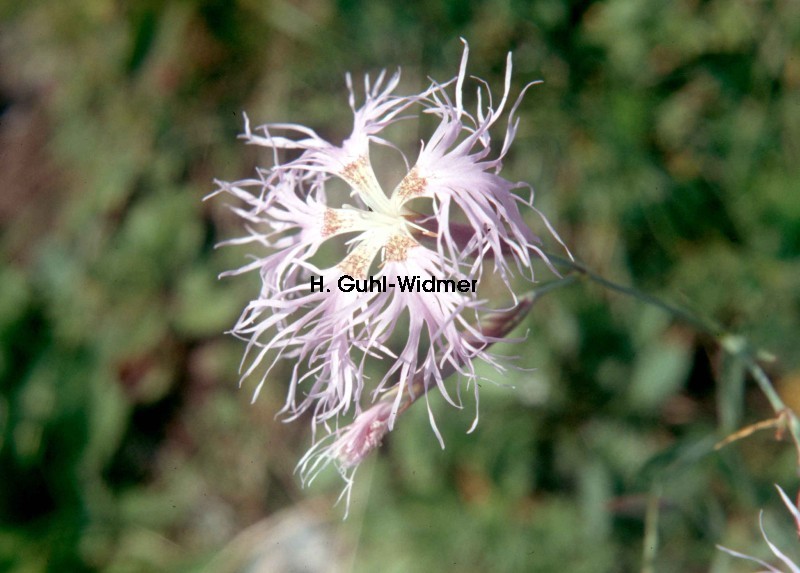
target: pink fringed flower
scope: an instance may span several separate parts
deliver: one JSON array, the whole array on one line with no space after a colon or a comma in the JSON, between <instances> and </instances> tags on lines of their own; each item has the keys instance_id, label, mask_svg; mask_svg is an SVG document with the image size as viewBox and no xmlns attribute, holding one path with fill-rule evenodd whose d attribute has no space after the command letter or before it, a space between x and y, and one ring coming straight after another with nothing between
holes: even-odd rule
<instances>
[{"instance_id":1,"label":"pink fringed flower","mask_svg":"<svg viewBox=\"0 0 800 573\"><path fill-rule=\"evenodd\" d=\"M332 454L347 467L363 458L366 443L371 450L393 423L408 393L437 387L448 402L459 407L458 387L445 384L446 373L457 372L477 394L475 358L497 365L485 348L497 339L480 327L480 317L487 309L472 287L481 279L487 261L511 293L511 276L519 269L532 279L532 256L547 260L521 216L520 207L532 208L532 197L523 200L512 190L530 187L500 177L501 162L515 136L518 121L514 116L525 89L508 111L501 144L494 147L490 130L501 118L508 104L511 66L509 54L503 95L496 107L484 81L478 84L478 106L473 115L463 105L468 49L466 42L458 75L446 84L432 83L424 92L409 96L396 95L400 74L365 79L365 102L358 108L350 75L347 80L354 117L353 130L340 146L329 142L310 129L296 124L268 124L253 130L246 121L244 140L271 150L274 166L259 172L259 178L232 183L219 182L219 191L234 195L245 206L234 210L247 222L248 236L230 243L256 243L261 251L253 262L229 275L258 269L262 279L261 295L247 306L232 332L247 341L243 379L266 362L256 397L273 365L282 357L294 363L284 412L291 419L310 411L314 427L320 424L338 436ZM400 182L388 194L379 184L370 159L371 145L395 146L381 136L386 127L420 113L431 115L439 123ZM372 359L384 366L381 378L370 388L373 402L387 390L392 397L358 427L343 433L337 422L340 414L360 415L365 384L365 366ZM348 250L335 265L319 268L316 256L323 243L346 234ZM415 277L441 279L446 292L409 292L398 284ZM348 184L353 204L333 204L329 183L338 179ZM427 217L409 209L409 202L421 199L430 205ZM386 289L339 289L371 279ZM402 323L405 342L395 349L392 336Z\"/></svg>"}]
</instances>

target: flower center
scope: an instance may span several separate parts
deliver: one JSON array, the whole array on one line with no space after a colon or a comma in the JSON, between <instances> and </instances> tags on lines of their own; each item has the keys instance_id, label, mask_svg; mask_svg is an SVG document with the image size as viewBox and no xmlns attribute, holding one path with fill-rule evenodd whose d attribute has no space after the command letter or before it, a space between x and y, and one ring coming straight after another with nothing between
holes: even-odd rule
<instances>
[{"instance_id":1,"label":"flower center","mask_svg":"<svg viewBox=\"0 0 800 573\"><path fill-rule=\"evenodd\" d=\"M432 234L412 220L413 214L402 205L409 199L421 194L425 182L413 168L399 184L389 199L379 183L370 162L369 155L365 154L347 165L341 172L341 177L351 186L353 194L359 197L369 210L351 206L326 210L322 236L351 231L361 232L352 242L354 246L350 252L336 267L353 277L364 277L378 252L382 253L383 262L401 262L407 259L409 249L420 245L413 236L414 232L430 235Z\"/></svg>"}]
</instances>

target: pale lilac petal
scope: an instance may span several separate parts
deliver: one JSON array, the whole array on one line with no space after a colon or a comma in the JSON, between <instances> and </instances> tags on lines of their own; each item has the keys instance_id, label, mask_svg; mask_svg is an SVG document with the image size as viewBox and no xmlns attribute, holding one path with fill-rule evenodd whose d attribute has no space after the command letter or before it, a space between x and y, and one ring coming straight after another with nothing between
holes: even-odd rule
<instances>
[{"instance_id":1,"label":"pale lilac petal","mask_svg":"<svg viewBox=\"0 0 800 573\"><path fill-rule=\"evenodd\" d=\"M486 88L490 105L484 110L480 101L474 117L463 109L461 93L465 79L468 49L466 45L455 87L456 104L454 108L444 86L429 98L427 111L440 117L439 125L427 142L423 143L415 166L392 192L392 202L399 206L420 196L433 199L434 218L438 224L438 252L452 260L459 247L459 240L450 233L450 226L457 212L464 217L472 231L467 253L475 256L471 270L478 277L483 269L482 258L492 258L495 269L510 288L511 265L531 276L531 251L547 262L547 257L538 246L540 242L525 223L520 210L521 205L532 208L532 204L515 195L514 190L530 186L509 181L499 175L503 159L516 133L518 123L514 115L529 84L512 107L501 149L493 154L490 129L501 116L509 96L511 61L509 56L503 96L496 108L492 108L491 92ZM545 220L546 228L560 241L549 223Z\"/></svg>"}]
</instances>

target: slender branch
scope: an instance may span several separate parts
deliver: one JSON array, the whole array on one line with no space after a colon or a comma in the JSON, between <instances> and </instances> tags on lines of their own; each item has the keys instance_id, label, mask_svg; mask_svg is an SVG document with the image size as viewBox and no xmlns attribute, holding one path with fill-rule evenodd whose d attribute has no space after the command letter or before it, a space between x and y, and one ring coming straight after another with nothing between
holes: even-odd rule
<instances>
[{"instance_id":1,"label":"slender branch","mask_svg":"<svg viewBox=\"0 0 800 573\"><path fill-rule=\"evenodd\" d=\"M645 520L645 529L642 556L642 573L654 573L659 541L659 536L658 527L661 499L661 485L655 482L648 496Z\"/></svg>"},{"instance_id":2,"label":"slender branch","mask_svg":"<svg viewBox=\"0 0 800 573\"><path fill-rule=\"evenodd\" d=\"M553 254L545 253L553 263L567 268L573 273L609 289L631 297L662 310L702 332L713 337L724 351L733 356L742 360L756 383L769 402L779 420L784 418L797 453L798 461L797 468L800 476L800 421L795 413L785 405L767 375L757 361L758 353L749 345L744 337L727 332L720 324L682 307L666 302L654 296L640 291L635 288L618 284L603 277L591 270L582 263Z\"/></svg>"},{"instance_id":3,"label":"slender branch","mask_svg":"<svg viewBox=\"0 0 800 573\"><path fill-rule=\"evenodd\" d=\"M574 272L608 289L624 294L661 309L685 322L694 326L698 329L711 335L718 339L724 335L724 329L718 324L700 316L688 310L669 303L649 294L640 291L635 288L622 285L611 281L594 272L582 263L561 257L553 254L547 253L548 258L555 263L567 267Z\"/></svg>"}]
</instances>

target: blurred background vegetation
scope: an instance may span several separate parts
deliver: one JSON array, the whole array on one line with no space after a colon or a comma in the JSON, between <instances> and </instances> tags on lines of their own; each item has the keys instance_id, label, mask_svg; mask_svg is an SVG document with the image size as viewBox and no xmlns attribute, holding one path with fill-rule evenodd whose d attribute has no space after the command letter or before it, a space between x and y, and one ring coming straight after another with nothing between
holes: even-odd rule
<instances>
[{"instance_id":1,"label":"blurred background vegetation","mask_svg":"<svg viewBox=\"0 0 800 573\"><path fill-rule=\"evenodd\" d=\"M736 360L725 357L713 339L653 308L583 282L542 299L529 317L527 343L498 351L523 355L518 364L537 369L502 375L503 386L483 384L480 426L465 436L474 415L432 400L448 449L440 451L422 406L407 413L379 452L360 469L348 521L333 503L341 485L334 474L302 491L292 469L310 442L309 425L273 419L285 396L285 371L277 371L257 404L249 405L251 386L237 387L242 344L223 334L258 288L256 275L217 281L218 272L243 265L247 249L213 249L217 241L243 233L222 200L202 202L216 179L242 179L269 159L238 141L245 109L254 122L297 121L337 140L347 134L349 118L343 75L403 66L405 94L456 74L463 35L472 47L470 71L500 88L506 51L514 51L514 88L542 78L520 109L522 124L504 173L537 187L537 200L578 258L604 275L696 309L775 355L765 365L788 404L800 407L800 7L796 0L487 0L408 1L370 0L185 0L180 1L32 0L0 5L0 570L13 572L520 571L553 572L639 571L646 546L655 572L753 571L715 548L716 542L764 557L770 555L758 532L759 507L772 540L791 552L798 539L772 484L797 493L798 480L792 448L767 430L715 452L712 444L734 430L773 415ZM659 546L644 542L648 499L651 518Z\"/></svg>"}]
</instances>

